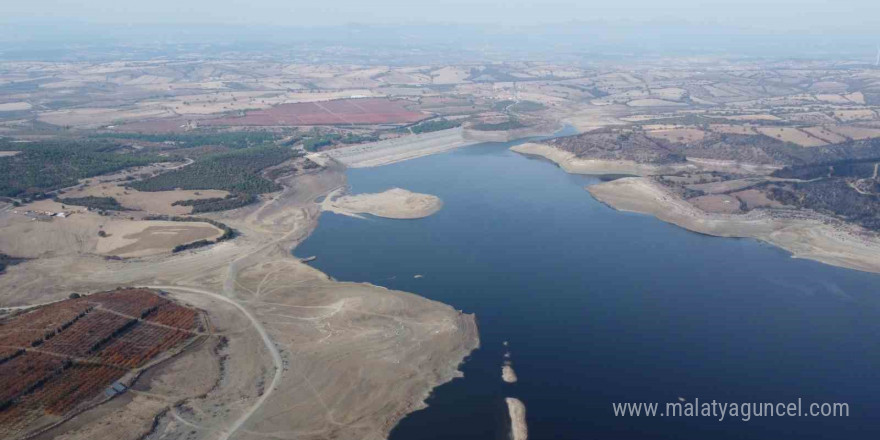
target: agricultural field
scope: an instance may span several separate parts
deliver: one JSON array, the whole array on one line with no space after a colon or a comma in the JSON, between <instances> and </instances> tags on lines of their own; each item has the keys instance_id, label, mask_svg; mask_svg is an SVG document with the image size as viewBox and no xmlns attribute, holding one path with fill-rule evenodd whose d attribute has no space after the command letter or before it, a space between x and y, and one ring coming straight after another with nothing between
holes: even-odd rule
<instances>
[{"instance_id":1,"label":"agricultural field","mask_svg":"<svg viewBox=\"0 0 880 440\"><path fill-rule=\"evenodd\" d=\"M412 123L426 118L425 114L408 110L402 102L383 99L346 99L329 101L308 103L283 104L268 109L251 111L240 117L231 117L208 120L202 123L208 125L251 126L293 126L328 125L385 124Z\"/></svg>"},{"instance_id":2,"label":"agricultural field","mask_svg":"<svg viewBox=\"0 0 880 440\"><path fill-rule=\"evenodd\" d=\"M127 378L199 333L206 326L201 311L174 302L158 292L146 289L122 289L80 296L16 313L0 321L0 432L4 439L23 438L47 425L57 423L79 410L93 406L125 390Z\"/></svg>"},{"instance_id":3,"label":"agricultural field","mask_svg":"<svg viewBox=\"0 0 880 440\"><path fill-rule=\"evenodd\" d=\"M648 136L665 140L674 143L691 143L701 141L705 138L706 133L701 130L694 128L664 128L653 130L647 132Z\"/></svg>"},{"instance_id":4,"label":"agricultural field","mask_svg":"<svg viewBox=\"0 0 880 440\"><path fill-rule=\"evenodd\" d=\"M797 128L791 127L761 127L756 130L765 135L765 136L774 137L784 142L790 142L805 147L813 147L825 145L828 143Z\"/></svg>"},{"instance_id":5,"label":"agricultural field","mask_svg":"<svg viewBox=\"0 0 880 440\"><path fill-rule=\"evenodd\" d=\"M412 297L365 285L339 284L292 256L290 251L317 225L320 198L346 184L344 167L378 166L488 141L569 133L542 141L546 152L572 168L644 174L701 212L732 217L763 209L808 216L815 212L879 232L880 79L874 66L821 61L651 58L638 65L608 60L483 61L406 60L387 53L363 56L341 49L330 59L271 59L235 51L201 59L171 58L107 62L0 62L0 272L0 282L9 304L38 306L0 316L0 379L3 385L0 436L13 439L90 407L65 428L43 434L47 438L155 438L208 439L218 437L383 438L401 416L416 407L468 345L467 315L449 315ZM209 313L218 329L208 326L201 312L145 290L112 291L50 304L70 291L102 291L120 285L158 285ZM134 391L102 404L116 381ZM457 322L442 334L424 323ZM195 253L188 250L232 238L236 240ZM144 369L186 348L186 353L154 368Z\"/></svg>"}]
</instances>

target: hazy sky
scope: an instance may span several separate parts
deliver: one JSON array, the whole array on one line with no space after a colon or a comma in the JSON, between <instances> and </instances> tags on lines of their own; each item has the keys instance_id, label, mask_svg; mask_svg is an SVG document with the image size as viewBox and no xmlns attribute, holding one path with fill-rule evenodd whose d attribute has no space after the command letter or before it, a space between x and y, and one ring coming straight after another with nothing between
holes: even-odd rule
<instances>
[{"instance_id":1,"label":"hazy sky","mask_svg":"<svg viewBox=\"0 0 880 440\"><path fill-rule=\"evenodd\" d=\"M715 23L763 30L833 32L880 32L880 0L551 0L276 0L0 0L0 22L8 24L44 21L70 21L84 23L149 24L184 24L313 25L427 23L509 24L513 25L542 24L572 21L640 22L653 21L711 24Z\"/></svg>"}]
</instances>

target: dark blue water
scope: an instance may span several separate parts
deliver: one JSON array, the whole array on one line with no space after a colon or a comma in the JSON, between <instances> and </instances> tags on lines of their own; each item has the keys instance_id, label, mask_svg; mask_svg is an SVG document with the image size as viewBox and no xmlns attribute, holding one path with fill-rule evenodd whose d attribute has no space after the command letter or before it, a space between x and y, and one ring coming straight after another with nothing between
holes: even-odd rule
<instances>
[{"instance_id":1,"label":"dark blue water","mask_svg":"<svg viewBox=\"0 0 880 440\"><path fill-rule=\"evenodd\" d=\"M446 206L434 216L419 220L356 219L330 214L322 215L318 229L295 253L320 256L313 264L337 279L369 282L422 295L477 315L482 343L462 367L465 377L437 388L429 408L406 417L392 433L393 440L506 438L505 396L516 396L526 404L530 439L878 439L880 430L880 276L790 258L786 252L753 240L715 238L692 233L647 216L617 212L592 199L583 186L599 182L596 178L566 174L550 163L510 153L506 144L487 144L374 169L350 170L348 176L353 192L378 192L395 186L442 197ZM849 418L754 418L746 422L737 419L614 417L611 402L675 402L679 398L726 402L848 402ZM500 381L505 340L520 382L510 385Z\"/></svg>"}]
</instances>

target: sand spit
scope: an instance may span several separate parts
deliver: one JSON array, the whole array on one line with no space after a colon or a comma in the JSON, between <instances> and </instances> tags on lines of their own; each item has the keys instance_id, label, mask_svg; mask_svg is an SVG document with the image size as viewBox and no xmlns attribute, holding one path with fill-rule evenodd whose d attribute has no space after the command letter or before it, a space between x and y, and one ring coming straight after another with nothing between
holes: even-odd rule
<instances>
[{"instance_id":1,"label":"sand spit","mask_svg":"<svg viewBox=\"0 0 880 440\"><path fill-rule=\"evenodd\" d=\"M865 230L810 211L803 212L757 209L744 214L712 214L704 212L666 189L649 178L633 177L592 185L587 188L596 199L618 210L650 214L662 220L699 233L723 237L745 237L758 239L782 248L792 253L793 257L810 259L837 266L866 271L880 273L880 236Z\"/></svg>"},{"instance_id":2,"label":"sand spit","mask_svg":"<svg viewBox=\"0 0 880 440\"><path fill-rule=\"evenodd\" d=\"M524 404L519 399L508 397L506 401L508 408L511 421L511 440L528 440L528 430L526 420L526 409Z\"/></svg>"},{"instance_id":3,"label":"sand spit","mask_svg":"<svg viewBox=\"0 0 880 440\"><path fill-rule=\"evenodd\" d=\"M512 366L509 362L502 366L502 379L507 383L516 383L518 379Z\"/></svg>"},{"instance_id":4,"label":"sand spit","mask_svg":"<svg viewBox=\"0 0 880 440\"><path fill-rule=\"evenodd\" d=\"M620 160L610 160L588 159L579 158L572 153L545 144L533 143L525 143L509 148L513 151L522 154L542 157L555 163L568 173L577 174L617 174L650 175L673 173L685 170L690 170L698 168L693 164L660 165L640 164L632 161Z\"/></svg>"},{"instance_id":5,"label":"sand spit","mask_svg":"<svg viewBox=\"0 0 880 440\"><path fill-rule=\"evenodd\" d=\"M336 149L328 151L325 154L337 160L350 168L359 168L381 166L415 158L438 153L478 143L480 140L469 140L464 138L462 128L451 129L408 136Z\"/></svg>"},{"instance_id":6,"label":"sand spit","mask_svg":"<svg viewBox=\"0 0 880 440\"><path fill-rule=\"evenodd\" d=\"M396 219L414 219L427 217L442 209L443 202L439 197L427 194L414 193L400 188L394 188L380 193L370 193L338 196L334 194L329 195L322 203L322 210L345 215L371 214L380 217Z\"/></svg>"}]
</instances>

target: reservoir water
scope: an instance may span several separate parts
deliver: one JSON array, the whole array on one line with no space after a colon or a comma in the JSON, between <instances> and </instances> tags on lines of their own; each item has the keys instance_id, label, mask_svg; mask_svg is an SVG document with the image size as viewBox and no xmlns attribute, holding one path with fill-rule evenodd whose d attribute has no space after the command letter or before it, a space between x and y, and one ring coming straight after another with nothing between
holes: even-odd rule
<instances>
[{"instance_id":1,"label":"reservoir water","mask_svg":"<svg viewBox=\"0 0 880 440\"><path fill-rule=\"evenodd\" d=\"M440 196L446 204L439 213L421 220L359 219L324 213L314 234L294 252L300 256L318 255L312 264L336 279L370 283L419 294L477 315L482 346L461 365L464 376L436 389L425 409L409 415L392 431L392 440L455 439L500 439L508 436L505 396L519 397L526 405L530 439L880 439L880 276L792 258L786 252L754 240L718 238L692 233L644 215L618 212L592 199L584 186L600 182L596 177L568 175L551 163L508 152L509 143L480 145L378 168L349 170L348 179L353 193L378 192L394 187ZM748 421L731 417L615 417L611 403L622 402L676 402L690 402L804 402L847 402L850 417L753 417ZM499 376L507 349L520 381L506 385Z\"/></svg>"}]
</instances>

